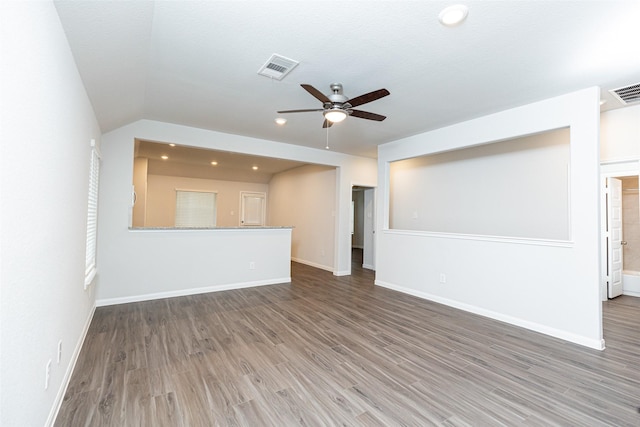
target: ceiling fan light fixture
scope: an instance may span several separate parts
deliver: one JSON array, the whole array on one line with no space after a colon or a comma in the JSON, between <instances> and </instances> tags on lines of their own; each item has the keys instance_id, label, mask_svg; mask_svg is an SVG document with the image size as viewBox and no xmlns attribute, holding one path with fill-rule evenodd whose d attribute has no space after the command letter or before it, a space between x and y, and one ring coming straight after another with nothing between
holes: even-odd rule
<instances>
[{"instance_id":1,"label":"ceiling fan light fixture","mask_svg":"<svg viewBox=\"0 0 640 427\"><path fill-rule=\"evenodd\" d=\"M335 109L330 109L323 112L325 119L333 123L337 123L342 121L346 119L347 115L348 115L346 111L342 110L343 109L333 108Z\"/></svg>"},{"instance_id":2,"label":"ceiling fan light fixture","mask_svg":"<svg viewBox=\"0 0 640 427\"><path fill-rule=\"evenodd\" d=\"M468 7L463 5L452 5L442 10L438 16L440 23L446 26L451 27L458 25L463 22L466 18L468 14Z\"/></svg>"},{"instance_id":3,"label":"ceiling fan light fixture","mask_svg":"<svg viewBox=\"0 0 640 427\"><path fill-rule=\"evenodd\" d=\"M322 112L324 118L322 127L327 129L334 123L340 122L351 116L362 119L377 121L382 121L387 117L382 115L360 110L352 109L355 107L372 102L391 94L387 89L380 89L352 98L347 98L342 92L342 84L336 83L330 85L332 93L328 96L309 84L301 84L302 88L315 98L322 103L322 108L310 109L302 109L278 111L278 114L287 113Z\"/></svg>"}]
</instances>

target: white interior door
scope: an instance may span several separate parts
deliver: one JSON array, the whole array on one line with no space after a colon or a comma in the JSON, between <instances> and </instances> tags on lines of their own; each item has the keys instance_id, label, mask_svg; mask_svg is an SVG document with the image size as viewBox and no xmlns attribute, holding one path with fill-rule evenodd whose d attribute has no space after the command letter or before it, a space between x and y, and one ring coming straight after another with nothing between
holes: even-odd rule
<instances>
[{"instance_id":1,"label":"white interior door","mask_svg":"<svg viewBox=\"0 0 640 427\"><path fill-rule=\"evenodd\" d=\"M375 224L374 213L375 211L374 188L367 188L364 192L364 227L363 250L363 268L375 270Z\"/></svg>"},{"instance_id":2,"label":"white interior door","mask_svg":"<svg viewBox=\"0 0 640 427\"><path fill-rule=\"evenodd\" d=\"M613 298L622 294L623 247L622 244L622 183L620 179L612 178L607 178L607 269L608 297Z\"/></svg>"},{"instance_id":3,"label":"white interior door","mask_svg":"<svg viewBox=\"0 0 640 427\"><path fill-rule=\"evenodd\" d=\"M266 202L265 201L266 197L265 193L241 192L241 216L240 218L242 226L261 226L265 225Z\"/></svg>"}]
</instances>

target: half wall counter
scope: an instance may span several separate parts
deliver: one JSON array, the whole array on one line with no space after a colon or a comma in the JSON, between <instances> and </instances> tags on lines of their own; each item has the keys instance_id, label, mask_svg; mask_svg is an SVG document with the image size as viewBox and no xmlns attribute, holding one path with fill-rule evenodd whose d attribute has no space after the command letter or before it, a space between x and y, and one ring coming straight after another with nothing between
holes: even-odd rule
<instances>
[{"instance_id":1,"label":"half wall counter","mask_svg":"<svg viewBox=\"0 0 640 427\"><path fill-rule=\"evenodd\" d=\"M243 226L238 227L190 228L160 227L129 228L126 237L127 243L124 249L103 258L104 263L98 262L98 306L164 298L290 282L291 278L291 243L293 226Z\"/></svg>"}]
</instances>

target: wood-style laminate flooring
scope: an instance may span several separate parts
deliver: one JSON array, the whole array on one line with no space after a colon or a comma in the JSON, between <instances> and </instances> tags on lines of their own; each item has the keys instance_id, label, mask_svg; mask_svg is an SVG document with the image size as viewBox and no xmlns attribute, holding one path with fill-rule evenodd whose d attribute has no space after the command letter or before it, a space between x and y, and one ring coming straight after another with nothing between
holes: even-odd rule
<instances>
[{"instance_id":1,"label":"wood-style laminate flooring","mask_svg":"<svg viewBox=\"0 0 640 427\"><path fill-rule=\"evenodd\" d=\"M623 297L604 303L606 351L597 351L373 285L373 273L354 266L353 276L337 277L328 272L293 263L291 283L97 308L58 417L55 426L440 426L640 426L640 299Z\"/></svg>"}]
</instances>

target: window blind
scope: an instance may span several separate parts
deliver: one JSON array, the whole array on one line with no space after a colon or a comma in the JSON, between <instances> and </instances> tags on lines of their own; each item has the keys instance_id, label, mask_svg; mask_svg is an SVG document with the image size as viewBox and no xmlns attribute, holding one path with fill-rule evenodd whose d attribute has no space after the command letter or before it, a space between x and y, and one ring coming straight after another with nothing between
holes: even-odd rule
<instances>
[{"instance_id":1,"label":"window blind","mask_svg":"<svg viewBox=\"0 0 640 427\"><path fill-rule=\"evenodd\" d=\"M175 227L215 227L216 223L216 192L208 192L176 190L176 208Z\"/></svg>"},{"instance_id":2,"label":"window blind","mask_svg":"<svg viewBox=\"0 0 640 427\"><path fill-rule=\"evenodd\" d=\"M90 165L89 188L88 200L87 219L85 270L85 288L91 283L97 272L96 262L97 248L97 226L98 204L99 174L99 170L100 160L99 153L95 145L95 140L91 141L92 147Z\"/></svg>"}]
</instances>

